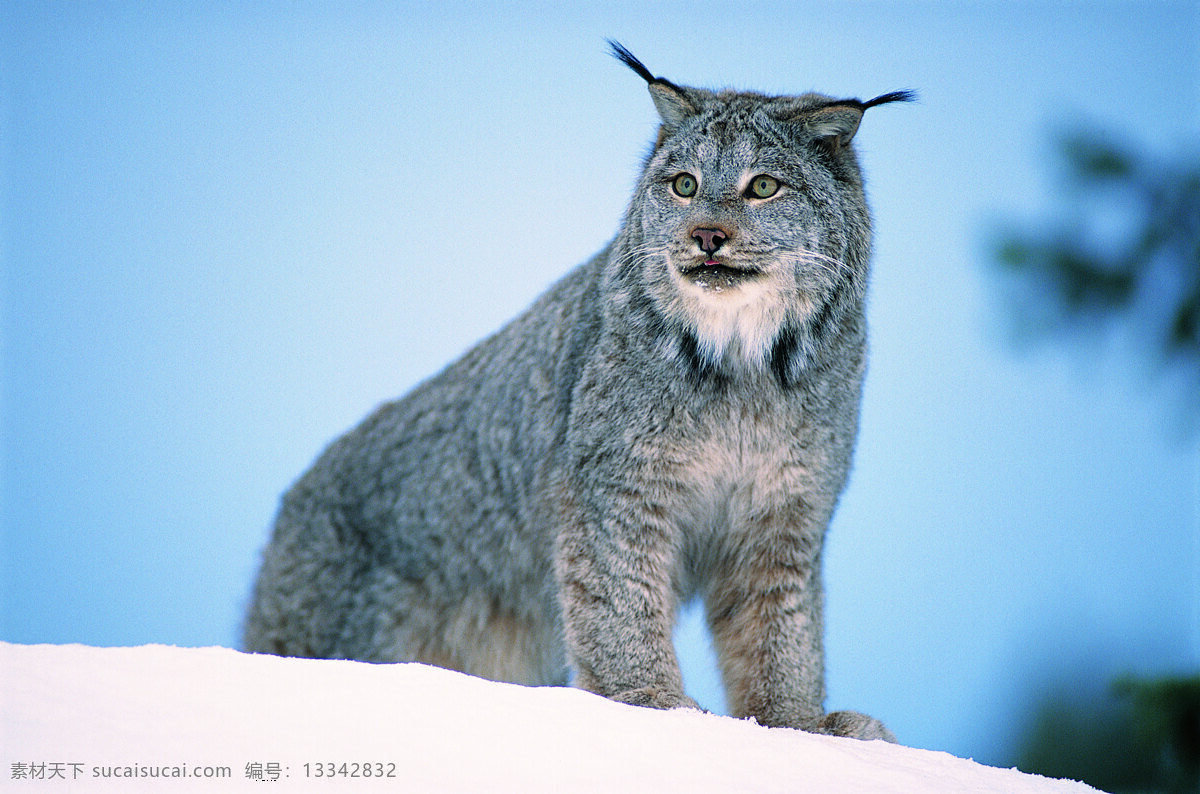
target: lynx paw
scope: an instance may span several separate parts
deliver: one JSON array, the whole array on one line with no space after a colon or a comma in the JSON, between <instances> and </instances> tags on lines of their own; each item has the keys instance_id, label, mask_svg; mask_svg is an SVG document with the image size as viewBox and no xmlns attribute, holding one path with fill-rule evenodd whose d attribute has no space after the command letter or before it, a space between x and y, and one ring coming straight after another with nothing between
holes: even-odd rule
<instances>
[{"instance_id":1,"label":"lynx paw","mask_svg":"<svg viewBox=\"0 0 1200 794\"><path fill-rule=\"evenodd\" d=\"M614 695L610 699L620 702L638 706L661 709L687 708L701 710L700 706L691 698L681 692L674 692L653 687L642 687L621 692Z\"/></svg>"},{"instance_id":2,"label":"lynx paw","mask_svg":"<svg viewBox=\"0 0 1200 794\"><path fill-rule=\"evenodd\" d=\"M879 720L857 712L849 711L838 711L826 714L817 724L816 732L824 734L853 738L863 740L872 740L879 739L896 744L896 737Z\"/></svg>"}]
</instances>

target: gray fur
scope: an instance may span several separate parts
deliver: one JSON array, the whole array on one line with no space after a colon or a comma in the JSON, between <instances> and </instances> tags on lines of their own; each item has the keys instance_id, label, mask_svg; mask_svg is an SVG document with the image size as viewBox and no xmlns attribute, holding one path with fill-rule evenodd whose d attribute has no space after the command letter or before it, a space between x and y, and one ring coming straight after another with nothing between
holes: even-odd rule
<instances>
[{"instance_id":1,"label":"gray fur","mask_svg":"<svg viewBox=\"0 0 1200 794\"><path fill-rule=\"evenodd\" d=\"M245 649L285 655L431 663L494 679L530 684L565 684L573 668L577 685L615 700L660 708L696 705L685 693L671 638L677 610L693 594L703 597L733 713L773 725L868 738L891 738L880 722L852 712L824 713L821 558L823 536L850 468L865 361L865 301L871 228L851 139L866 107L903 97L890 94L867 103L815 95L780 97L685 88L655 77L621 47L617 55L645 78L663 123L618 234L606 250L571 272L515 320L407 396L384 406L328 448L285 496L265 555L245 627ZM707 267L695 229L716 229L726 236ZM779 191L768 198L751 197L749 182L761 174L777 179ZM697 179L695 195L681 198L671 186L683 171Z\"/></svg>"}]
</instances>

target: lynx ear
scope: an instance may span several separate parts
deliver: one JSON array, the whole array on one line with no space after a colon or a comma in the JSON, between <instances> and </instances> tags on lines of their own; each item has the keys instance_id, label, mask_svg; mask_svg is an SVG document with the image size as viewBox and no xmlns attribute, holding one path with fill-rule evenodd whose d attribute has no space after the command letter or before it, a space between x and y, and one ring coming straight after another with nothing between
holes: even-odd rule
<instances>
[{"instance_id":1,"label":"lynx ear","mask_svg":"<svg viewBox=\"0 0 1200 794\"><path fill-rule=\"evenodd\" d=\"M804 122L805 131L813 138L819 141L831 151L836 153L853 139L861 121L863 113L862 108L848 105L835 105L815 111Z\"/></svg>"},{"instance_id":2,"label":"lynx ear","mask_svg":"<svg viewBox=\"0 0 1200 794\"><path fill-rule=\"evenodd\" d=\"M850 143L858 129L863 113L862 104L854 100L837 100L813 107L807 98L799 98L800 107L796 107L797 99L785 98L786 104L771 115L783 124L789 135L799 142L813 142L835 155Z\"/></svg>"},{"instance_id":3,"label":"lynx ear","mask_svg":"<svg viewBox=\"0 0 1200 794\"><path fill-rule=\"evenodd\" d=\"M648 88L657 111L664 125L671 127L677 126L698 112L698 108L674 85L666 81L661 81L648 84Z\"/></svg>"},{"instance_id":4,"label":"lynx ear","mask_svg":"<svg viewBox=\"0 0 1200 794\"><path fill-rule=\"evenodd\" d=\"M645 80L659 116L665 126L675 127L698 112L698 108L687 96L682 88L663 78L655 77L642 62L638 59L626 48L616 41L609 39L608 43L612 49L612 54Z\"/></svg>"},{"instance_id":5,"label":"lynx ear","mask_svg":"<svg viewBox=\"0 0 1200 794\"><path fill-rule=\"evenodd\" d=\"M797 125L806 136L818 141L835 154L851 142L860 124L863 114L868 108L887 103L915 100L915 92L905 90L888 93L867 101L855 99L833 100L815 108L806 108L791 114L785 120Z\"/></svg>"}]
</instances>

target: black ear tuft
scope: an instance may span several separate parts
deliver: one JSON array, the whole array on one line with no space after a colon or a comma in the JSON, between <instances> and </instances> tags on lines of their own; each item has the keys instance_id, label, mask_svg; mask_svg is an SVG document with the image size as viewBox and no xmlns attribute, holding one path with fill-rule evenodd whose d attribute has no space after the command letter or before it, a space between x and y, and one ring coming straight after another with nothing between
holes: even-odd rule
<instances>
[{"instance_id":1,"label":"black ear tuft","mask_svg":"<svg viewBox=\"0 0 1200 794\"><path fill-rule=\"evenodd\" d=\"M874 98L865 102L860 103L863 110L879 105L895 102L904 102L915 101L917 98L917 93L912 90L900 90L887 93Z\"/></svg>"},{"instance_id":2,"label":"black ear tuft","mask_svg":"<svg viewBox=\"0 0 1200 794\"><path fill-rule=\"evenodd\" d=\"M666 86L680 93L683 91L678 85L664 78L654 76L646 66L623 45L612 39L606 39L611 48L611 54L640 76L651 86L656 85Z\"/></svg>"},{"instance_id":3,"label":"black ear tuft","mask_svg":"<svg viewBox=\"0 0 1200 794\"><path fill-rule=\"evenodd\" d=\"M606 39L612 50L612 55L622 62L641 77L648 83L654 83L659 81L640 60L635 57L628 49L618 42L612 39Z\"/></svg>"}]
</instances>

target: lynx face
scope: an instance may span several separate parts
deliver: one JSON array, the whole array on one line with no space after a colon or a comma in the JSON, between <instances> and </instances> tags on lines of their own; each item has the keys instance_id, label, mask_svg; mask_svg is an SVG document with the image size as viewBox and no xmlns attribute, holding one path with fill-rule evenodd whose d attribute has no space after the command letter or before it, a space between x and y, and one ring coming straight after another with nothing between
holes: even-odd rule
<instances>
[{"instance_id":1,"label":"lynx face","mask_svg":"<svg viewBox=\"0 0 1200 794\"><path fill-rule=\"evenodd\" d=\"M696 352L708 366L734 373L770 367L793 378L843 315L861 308L869 257L870 222L851 141L867 107L911 98L910 92L893 92L865 102L813 94L773 97L752 93L682 87L652 75L629 52L614 44L617 56L646 79L662 123L655 147L648 159L631 210L635 252L643 281L662 316L695 342Z\"/></svg>"},{"instance_id":2,"label":"lynx face","mask_svg":"<svg viewBox=\"0 0 1200 794\"><path fill-rule=\"evenodd\" d=\"M723 94L710 97L704 110L661 144L647 165L642 185L644 208L641 230L646 250L662 252L644 259L646 281L653 284L663 312L695 335L701 355L711 362L762 368L785 326L803 327L839 288L861 291L866 275L854 270L858 263L842 230L858 215L865 216L855 170L833 160L837 155L813 140L791 142L786 128L758 96ZM835 173L855 178L841 183ZM795 113L794 103L782 112Z\"/></svg>"}]
</instances>

